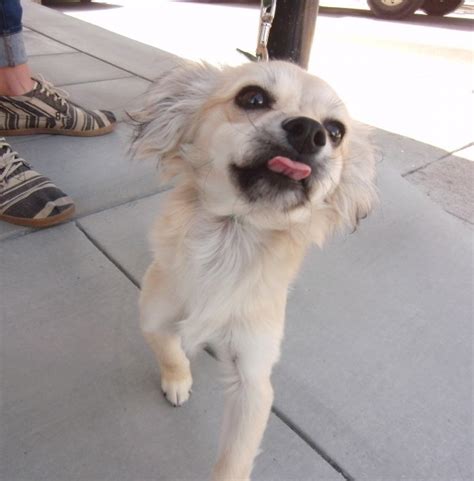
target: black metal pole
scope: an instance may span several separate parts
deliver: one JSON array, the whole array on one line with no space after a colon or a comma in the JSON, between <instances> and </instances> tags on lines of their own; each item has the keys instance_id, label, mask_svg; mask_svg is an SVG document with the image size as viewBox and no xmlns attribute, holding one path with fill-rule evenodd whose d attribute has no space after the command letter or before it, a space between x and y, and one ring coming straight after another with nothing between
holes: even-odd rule
<instances>
[{"instance_id":1,"label":"black metal pole","mask_svg":"<svg viewBox=\"0 0 474 481\"><path fill-rule=\"evenodd\" d=\"M319 5L319 0L277 0L277 5L275 15L269 37L268 47L270 59L282 59L292 61L307 69Z\"/></svg>"}]
</instances>

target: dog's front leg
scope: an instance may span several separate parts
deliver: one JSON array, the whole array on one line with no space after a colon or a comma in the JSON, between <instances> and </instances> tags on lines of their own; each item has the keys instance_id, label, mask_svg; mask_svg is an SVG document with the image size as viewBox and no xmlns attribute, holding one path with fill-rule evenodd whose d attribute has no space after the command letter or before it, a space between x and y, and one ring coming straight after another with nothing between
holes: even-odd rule
<instances>
[{"instance_id":1,"label":"dog's front leg","mask_svg":"<svg viewBox=\"0 0 474 481\"><path fill-rule=\"evenodd\" d=\"M159 265L155 262L148 269L143 280L140 302L141 325L144 336L154 353L159 364L161 379L161 388L167 399L173 406L179 406L188 400L192 384L192 378L189 361L181 345L181 340L174 327L175 323L181 318L181 308L171 293L172 289L166 282L166 277L161 273Z\"/></svg>"},{"instance_id":2,"label":"dog's front leg","mask_svg":"<svg viewBox=\"0 0 474 481\"><path fill-rule=\"evenodd\" d=\"M249 333L243 336L239 332L238 346L233 345L228 353L229 357L223 362L226 387L223 423L218 458L213 470L212 481L249 481L254 461L257 454L269 416L273 400L273 391L270 379L272 367L278 358L280 341L279 337L267 336L261 336Z\"/></svg>"}]
</instances>

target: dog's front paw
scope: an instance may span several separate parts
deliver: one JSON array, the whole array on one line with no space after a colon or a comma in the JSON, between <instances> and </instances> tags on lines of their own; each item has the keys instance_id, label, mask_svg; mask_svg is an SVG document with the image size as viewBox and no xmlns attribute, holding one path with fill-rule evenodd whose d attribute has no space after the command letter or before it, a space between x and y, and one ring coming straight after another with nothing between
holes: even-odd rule
<instances>
[{"instance_id":1,"label":"dog's front paw","mask_svg":"<svg viewBox=\"0 0 474 481\"><path fill-rule=\"evenodd\" d=\"M167 400L175 407L180 406L188 400L190 395L192 383L192 377L190 372L188 373L181 373L177 375L173 373L162 373L161 380L161 388Z\"/></svg>"},{"instance_id":2,"label":"dog's front paw","mask_svg":"<svg viewBox=\"0 0 474 481\"><path fill-rule=\"evenodd\" d=\"M238 469L233 469L229 466L222 463L223 462L218 462L214 467L211 477L211 481L251 481L250 476L251 475L240 473Z\"/></svg>"}]
</instances>

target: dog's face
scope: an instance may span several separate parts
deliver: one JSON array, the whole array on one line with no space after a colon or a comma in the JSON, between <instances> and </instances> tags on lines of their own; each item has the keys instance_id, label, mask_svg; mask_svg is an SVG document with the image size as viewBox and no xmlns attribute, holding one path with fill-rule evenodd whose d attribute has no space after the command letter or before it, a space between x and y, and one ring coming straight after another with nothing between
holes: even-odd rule
<instances>
[{"instance_id":1,"label":"dog's face","mask_svg":"<svg viewBox=\"0 0 474 481\"><path fill-rule=\"evenodd\" d=\"M244 217L251 222L272 225L277 228L290 222L306 222L316 212L332 210L351 224L368 210L372 197L373 158L365 135L355 129L343 104L332 89L324 82L292 64L275 61L266 63L247 64L240 67L221 70L196 64L182 66L160 80L151 91L148 105L137 117L142 124L138 146L140 153L157 155L165 169L174 174L183 174L187 181L196 183L206 208L216 215Z\"/></svg>"}]
</instances>

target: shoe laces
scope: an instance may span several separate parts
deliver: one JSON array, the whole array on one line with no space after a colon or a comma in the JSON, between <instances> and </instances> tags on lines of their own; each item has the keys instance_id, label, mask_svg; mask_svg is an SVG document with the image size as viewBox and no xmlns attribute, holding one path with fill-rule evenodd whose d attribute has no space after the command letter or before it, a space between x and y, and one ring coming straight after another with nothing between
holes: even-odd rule
<instances>
[{"instance_id":1,"label":"shoe laces","mask_svg":"<svg viewBox=\"0 0 474 481\"><path fill-rule=\"evenodd\" d=\"M20 158L17 152L13 151L8 143L0 141L0 153L3 148L5 153L0 154L0 185L5 185L9 179L20 167L25 166L30 168L29 164L24 160Z\"/></svg>"},{"instance_id":2,"label":"shoe laces","mask_svg":"<svg viewBox=\"0 0 474 481\"><path fill-rule=\"evenodd\" d=\"M69 95L66 91L55 86L50 82L46 81L42 75L38 74L34 79L38 82L40 89L39 88L40 93L44 93L47 97L51 97L61 105L61 107L67 107L69 103Z\"/></svg>"}]
</instances>

